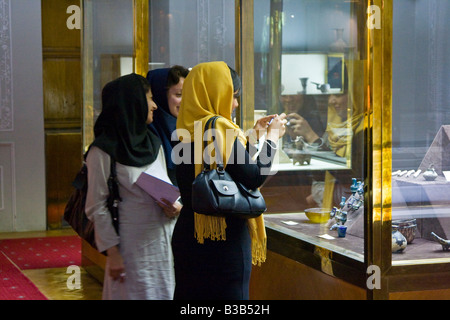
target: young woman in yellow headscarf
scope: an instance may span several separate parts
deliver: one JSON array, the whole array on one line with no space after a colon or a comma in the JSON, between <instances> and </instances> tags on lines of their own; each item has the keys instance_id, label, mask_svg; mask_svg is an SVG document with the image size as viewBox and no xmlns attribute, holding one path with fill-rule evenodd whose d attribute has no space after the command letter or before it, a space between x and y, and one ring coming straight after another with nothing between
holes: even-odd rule
<instances>
[{"instance_id":1,"label":"young woman in yellow headscarf","mask_svg":"<svg viewBox=\"0 0 450 320\"><path fill-rule=\"evenodd\" d=\"M285 114L264 117L257 122L254 129L258 132L257 136L265 132L266 138L256 161L252 159L246 137L238 126L232 122L232 112L238 106L237 97L240 92L240 80L236 73L223 62L210 62L200 64L193 68L184 82L180 111L177 121L177 134L181 142L176 149L182 154L174 154L177 165L177 180L179 185L183 206L173 235L172 246L174 252L176 281L175 299L248 299L248 289L252 262L258 264L265 260L266 240L263 218L249 219L211 217L195 213L192 209L192 202L202 199L191 199L192 182L202 169L203 139L206 121L214 116L221 116L216 120L215 135L219 142L220 153L226 169L234 179L251 189L260 187L267 177L277 147L276 142L285 132Z\"/></svg>"}]
</instances>

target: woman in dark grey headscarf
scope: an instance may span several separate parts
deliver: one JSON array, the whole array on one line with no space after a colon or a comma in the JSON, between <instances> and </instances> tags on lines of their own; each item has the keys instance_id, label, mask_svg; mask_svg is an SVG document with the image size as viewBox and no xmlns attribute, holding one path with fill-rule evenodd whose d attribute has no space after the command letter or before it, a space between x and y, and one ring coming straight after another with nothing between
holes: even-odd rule
<instances>
[{"instance_id":1,"label":"woman in dark grey headscarf","mask_svg":"<svg viewBox=\"0 0 450 320\"><path fill-rule=\"evenodd\" d=\"M175 65L170 68L164 68L152 70L148 72L147 77L152 89L153 99L158 107L154 114L154 121L148 126L160 137L164 149L167 167L169 176L173 184L177 186L176 176L175 171L176 167L172 160L172 151L173 147L176 142L171 139L172 134L176 129L176 123L181 102L181 96L184 79L188 76L189 70L179 65Z\"/></svg>"},{"instance_id":2,"label":"woman in dark grey headscarf","mask_svg":"<svg viewBox=\"0 0 450 320\"><path fill-rule=\"evenodd\" d=\"M168 206L162 208L148 194L135 183L141 173L145 171L169 182L160 139L147 128L153 120L153 112L158 108L153 101L149 83L144 77L134 74L130 74L119 78L107 84L102 91L102 111L94 126L95 139L90 148L86 160L88 171L88 191L86 203L86 213L90 220L94 220L97 247L100 252L107 251L107 257L103 293L103 299L172 299L174 287L173 259L170 244L174 223L173 215L176 208ZM106 204L108 193L107 180L109 176L111 158L115 159L119 190L122 200L119 205L119 235L114 229Z\"/></svg>"}]
</instances>

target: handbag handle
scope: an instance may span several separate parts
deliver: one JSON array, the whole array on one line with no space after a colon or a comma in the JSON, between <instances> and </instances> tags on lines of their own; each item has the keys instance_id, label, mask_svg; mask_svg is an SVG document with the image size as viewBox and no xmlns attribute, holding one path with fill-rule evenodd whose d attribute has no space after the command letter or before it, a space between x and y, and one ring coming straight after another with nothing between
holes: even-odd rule
<instances>
[{"instance_id":1,"label":"handbag handle","mask_svg":"<svg viewBox=\"0 0 450 320\"><path fill-rule=\"evenodd\" d=\"M216 160L217 168L220 172L224 170L224 166L222 162L222 160L219 156L219 148L213 132L212 133L212 139L214 144ZM206 122L204 131L206 132L211 124L211 129L215 130L215 123L219 116L213 116ZM203 163L204 168L205 172L210 170L210 164L206 162L204 158ZM205 150L207 141L203 140L203 151Z\"/></svg>"}]
</instances>

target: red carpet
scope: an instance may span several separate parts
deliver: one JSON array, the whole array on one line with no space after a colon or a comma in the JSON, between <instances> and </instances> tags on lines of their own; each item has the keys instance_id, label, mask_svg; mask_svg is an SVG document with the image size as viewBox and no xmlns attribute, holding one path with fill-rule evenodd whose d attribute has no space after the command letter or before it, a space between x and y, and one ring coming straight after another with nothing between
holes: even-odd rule
<instances>
[{"instance_id":1,"label":"red carpet","mask_svg":"<svg viewBox=\"0 0 450 320\"><path fill-rule=\"evenodd\" d=\"M76 265L81 266L81 239L77 236L59 236L55 237L27 238L0 240L0 253L2 252L21 269L32 269L51 268L66 267L72 265Z\"/></svg>"},{"instance_id":2,"label":"red carpet","mask_svg":"<svg viewBox=\"0 0 450 320\"><path fill-rule=\"evenodd\" d=\"M31 281L10 261L0 251L0 300L48 300Z\"/></svg>"}]
</instances>

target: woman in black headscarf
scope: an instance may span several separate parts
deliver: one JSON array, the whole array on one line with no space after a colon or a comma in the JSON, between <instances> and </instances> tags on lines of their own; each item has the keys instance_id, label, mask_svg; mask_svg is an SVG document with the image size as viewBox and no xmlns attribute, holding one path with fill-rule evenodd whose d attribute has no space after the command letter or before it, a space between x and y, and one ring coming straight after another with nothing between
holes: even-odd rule
<instances>
[{"instance_id":1,"label":"woman in black headscarf","mask_svg":"<svg viewBox=\"0 0 450 320\"><path fill-rule=\"evenodd\" d=\"M176 209L168 206L163 209L142 189L135 183L142 172L146 171L168 182L167 171L160 139L147 128L153 120L153 112L158 108L153 101L149 83L144 77L134 74L130 74L119 78L107 84L102 91L102 111L94 126L95 139L90 148L86 161L88 169L88 191L86 203L86 215L94 221L97 247L100 252L107 251L107 257L103 293L103 299L172 299L174 287L173 260L170 244L174 223L173 215ZM111 158L115 159L119 190L122 200L119 205L119 235L114 229L106 204L108 193L107 180L110 174L110 164Z\"/></svg>"}]
</instances>

